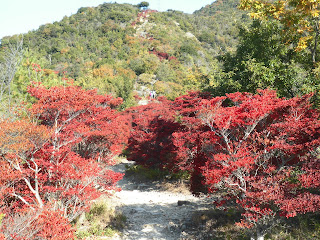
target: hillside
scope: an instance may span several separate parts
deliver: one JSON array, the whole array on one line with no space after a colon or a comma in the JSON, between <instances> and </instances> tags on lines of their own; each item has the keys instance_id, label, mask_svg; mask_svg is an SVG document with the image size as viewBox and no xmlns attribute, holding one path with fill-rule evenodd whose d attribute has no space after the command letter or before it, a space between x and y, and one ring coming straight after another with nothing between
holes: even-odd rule
<instances>
[{"instance_id":1,"label":"hillside","mask_svg":"<svg viewBox=\"0 0 320 240\"><path fill-rule=\"evenodd\" d=\"M206 6L194 12L197 19L202 19L206 23L204 29L199 23L197 27L198 31L198 37L201 41L210 43L216 51L216 55L229 51L233 52L236 48L238 42L239 26L249 25L251 21L245 11L238 9L239 0L218 0L209 5Z\"/></svg>"},{"instance_id":2,"label":"hillside","mask_svg":"<svg viewBox=\"0 0 320 240\"><path fill-rule=\"evenodd\" d=\"M129 4L105 3L96 7L80 8L77 13L69 17L64 17L62 21L44 25L37 30L24 35L23 40L24 53L23 66L17 71L14 89L15 97L22 97L25 93L25 86L30 79L35 80L30 74L33 63L40 65L45 71L40 79L48 85L54 85L58 82L52 74L56 73L60 76L74 79L76 84L88 89L98 88L100 92L107 92L123 98L128 106L133 104L133 95L139 94L141 98L153 88L160 95L164 95L172 99L189 90L203 89L210 85L214 85L214 75L218 65L216 58L219 54L235 50L237 45L238 25L247 22L245 15L240 13L233 1L225 1L223 9L217 2L191 14L187 14L177 11L158 12L150 10L141 10L137 7ZM0 57L10 44L14 42L17 36L9 38L3 38L0 47ZM233 20L229 21L231 15Z\"/></svg>"}]
</instances>

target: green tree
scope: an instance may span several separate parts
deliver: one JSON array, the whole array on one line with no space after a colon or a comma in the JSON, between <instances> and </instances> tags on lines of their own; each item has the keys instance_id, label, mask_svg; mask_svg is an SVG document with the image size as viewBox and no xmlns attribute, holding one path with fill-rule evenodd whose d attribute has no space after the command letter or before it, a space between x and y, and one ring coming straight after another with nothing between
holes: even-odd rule
<instances>
[{"instance_id":1,"label":"green tree","mask_svg":"<svg viewBox=\"0 0 320 240\"><path fill-rule=\"evenodd\" d=\"M224 69L228 74L220 85L220 92L248 91L253 93L258 88L268 88L277 89L279 95L287 97L293 97L297 95L312 91L319 87L319 82L310 69L310 65L306 64L306 54L301 54L301 52L296 52L294 48L287 45L282 44L281 31L281 25L274 21L266 22L262 22L257 20L248 28L242 28L240 32L240 43L235 53L228 53L222 57L224 64Z\"/></svg>"},{"instance_id":2,"label":"green tree","mask_svg":"<svg viewBox=\"0 0 320 240\"><path fill-rule=\"evenodd\" d=\"M156 72L157 78L158 80L166 82L175 82L176 80L176 74L175 72L167 63L163 62L158 68Z\"/></svg>"},{"instance_id":3,"label":"green tree","mask_svg":"<svg viewBox=\"0 0 320 240\"><path fill-rule=\"evenodd\" d=\"M318 40L320 32L319 26L320 0L288 0L284 1L262 0L241 0L240 8L242 9L251 11L250 16L257 19L275 19L283 24L284 31L286 40L296 43L296 50L300 51L307 48L310 50L312 57L312 62L317 62L317 56Z\"/></svg>"},{"instance_id":4,"label":"green tree","mask_svg":"<svg viewBox=\"0 0 320 240\"><path fill-rule=\"evenodd\" d=\"M149 4L148 2L144 1L140 3L137 5L138 7L144 9L148 8Z\"/></svg>"}]
</instances>

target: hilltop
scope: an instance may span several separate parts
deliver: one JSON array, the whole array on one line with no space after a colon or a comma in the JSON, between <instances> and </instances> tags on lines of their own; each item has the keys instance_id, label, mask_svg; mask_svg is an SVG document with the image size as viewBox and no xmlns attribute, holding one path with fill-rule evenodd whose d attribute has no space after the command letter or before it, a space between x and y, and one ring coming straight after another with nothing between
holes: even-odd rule
<instances>
[{"instance_id":1,"label":"hilltop","mask_svg":"<svg viewBox=\"0 0 320 240\"><path fill-rule=\"evenodd\" d=\"M215 57L230 51L235 51L238 41L238 26L249 21L246 15L238 9L235 0L230 0L222 2L216 2L201 9L193 14L186 14L179 11L169 10L165 12L159 12L148 9L141 9L137 6L128 4L105 3L96 7L80 8L77 13L68 17L64 17L61 21L43 25L37 30L29 32L23 36L23 45L24 51L23 66L18 69L14 87L15 97L22 97L25 93L25 87L31 78L35 80L29 73L32 68L33 64L39 64L45 71L40 80L49 85L59 84L52 74L57 74L68 79L72 78L76 84L88 89L97 88L100 93L109 93L123 98L127 106L132 105L134 95L144 97L150 90L154 89L158 95L164 95L172 99L189 90L204 89L215 84L215 73L219 64ZM10 43L14 42L17 36L2 38L0 57Z\"/></svg>"}]
</instances>

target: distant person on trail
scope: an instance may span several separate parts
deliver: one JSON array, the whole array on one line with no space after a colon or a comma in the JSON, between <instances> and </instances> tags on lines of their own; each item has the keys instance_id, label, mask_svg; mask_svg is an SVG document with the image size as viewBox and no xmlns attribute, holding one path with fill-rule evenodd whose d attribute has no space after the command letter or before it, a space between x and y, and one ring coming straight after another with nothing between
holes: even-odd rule
<instances>
[{"instance_id":1,"label":"distant person on trail","mask_svg":"<svg viewBox=\"0 0 320 240\"><path fill-rule=\"evenodd\" d=\"M153 99L155 98L156 94L156 93L153 89L150 93L150 98Z\"/></svg>"}]
</instances>

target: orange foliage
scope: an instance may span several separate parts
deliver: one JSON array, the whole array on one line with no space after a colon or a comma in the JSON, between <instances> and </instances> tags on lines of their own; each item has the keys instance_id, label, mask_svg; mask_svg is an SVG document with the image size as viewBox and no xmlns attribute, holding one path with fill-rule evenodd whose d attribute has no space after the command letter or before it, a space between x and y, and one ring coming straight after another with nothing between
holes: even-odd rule
<instances>
[{"instance_id":1,"label":"orange foliage","mask_svg":"<svg viewBox=\"0 0 320 240\"><path fill-rule=\"evenodd\" d=\"M93 70L93 76L96 77L112 77L113 79L114 75L113 72L113 68L112 68L108 66L104 65L99 68Z\"/></svg>"},{"instance_id":2,"label":"orange foliage","mask_svg":"<svg viewBox=\"0 0 320 240\"><path fill-rule=\"evenodd\" d=\"M14 121L16 122L4 121L0 121L0 148L2 153L17 153L19 154L27 152L35 148L39 149L46 141L50 138L51 132L46 126L40 126L36 125L24 120Z\"/></svg>"}]
</instances>

